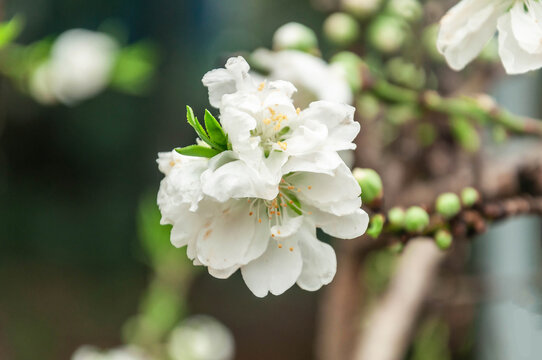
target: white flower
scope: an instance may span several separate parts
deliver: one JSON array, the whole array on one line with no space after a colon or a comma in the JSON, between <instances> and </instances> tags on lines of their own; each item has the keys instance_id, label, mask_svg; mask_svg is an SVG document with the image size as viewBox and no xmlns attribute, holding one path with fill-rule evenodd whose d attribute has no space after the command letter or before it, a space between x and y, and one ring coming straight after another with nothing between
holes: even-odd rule
<instances>
[{"instance_id":1,"label":"white flower","mask_svg":"<svg viewBox=\"0 0 542 360\"><path fill-rule=\"evenodd\" d=\"M317 100L324 100L347 104L353 103L353 95L343 70L340 66L330 65L320 58L306 53L294 50L286 50L275 52L264 49L259 49L254 52L252 56L255 61L269 72L268 77L271 79L279 79L288 81L294 84L298 91L294 98L295 102L298 106L305 107L311 102Z\"/></svg>"},{"instance_id":2,"label":"white flower","mask_svg":"<svg viewBox=\"0 0 542 360\"><path fill-rule=\"evenodd\" d=\"M118 44L109 36L105 34L82 29L72 29L61 34L54 43L49 60L37 68L30 82L31 93L39 102L50 103L56 100L67 105L71 105L94 96L100 92L108 85L118 50Z\"/></svg>"},{"instance_id":3,"label":"white flower","mask_svg":"<svg viewBox=\"0 0 542 360\"><path fill-rule=\"evenodd\" d=\"M90 346L82 346L73 354L71 360L150 360L151 358L146 356L143 351L138 348L134 346L126 346L106 351L102 351L94 347Z\"/></svg>"},{"instance_id":4,"label":"white flower","mask_svg":"<svg viewBox=\"0 0 542 360\"><path fill-rule=\"evenodd\" d=\"M499 53L506 71L510 74L522 73L540 68L542 64L542 4L535 0L463 0L451 9L441 20L441 27L437 42L438 49L446 58L450 66L456 70L461 70L479 54L498 28L499 34Z\"/></svg>"},{"instance_id":5,"label":"white flower","mask_svg":"<svg viewBox=\"0 0 542 360\"><path fill-rule=\"evenodd\" d=\"M187 246L187 255L197 265L207 266L210 274L219 278L227 278L239 268L247 285L255 295L262 297L268 293L281 294L296 283L305 290L316 290L331 281L335 273L336 261L333 249L316 238L316 227L337 238L353 238L365 233L369 216L361 210L360 187L337 152L356 148L352 141L359 131L359 124L353 121L354 109L347 105L321 101L313 103L303 111L294 108L291 97L295 89L292 84L281 80L255 84L249 74L248 64L241 57L229 59L225 69L213 70L204 76L203 82L209 89L211 103L219 108L222 126L230 141L231 150L224 151L210 159L189 157L172 152L159 154L158 164L165 177L161 183L158 199L163 224L172 224L171 241L176 246Z\"/></svg>"},{"instance_id":6,"label":"white flower","mask_svg":"<svg viewBox=\"0 0 542 360\"><path fill-rule=\"evenodd\" d=\"M206 159L187 157L172 153L161 153L158 160L162 171L166 175L161 184L158 199L163 224L172 224L171 241L176 247L187 246L187 255L197 265L207 266L210 274L219 278L227 278L237 270L241 269L244 280L255 295L263 297L269 292L279 295L296 283L305 290L316 290L331 281L335 273L336 261L333 249L316 238L316 227L320 227L330 235L340 238L354 238L364 233L368 223L368 216L360 207L360 188L350 171L337 155L320 154L316 162L337 164L335 169L329 170L327 165L318 168L303 158L293 158L284 168L284 175L277 189L277 196L271 200L256 198L230 199L220 202L206 195L198 204L196 210L190 210L196 185L192 180L202 174L200 166L206 163Z\"/></svg>"},{"instance_id":7,"label":"white flower","mask_svg":"<svg viewBox=\"0 0 542 360\"><path fill-rule=\"evenodd\" d=\"M353 120L354 108L347 105L321 101L312 103L309 108L302 111L293 105L292 96L296 89L291 83L280 80L255 84L249 73L249 66L242 57L228 59L225 69L217 69L206 74L203 79L204 85L208 87L211 104L219 108L221 113L220 120L232 146L232 151L223 152L211 162L209 170L204 173L204 191L220 201L233 197L255 197L270 200L277 196L277 186L283 174L282 168L291 156L301 156L310 157L320 152L335 152L343 150L351 150L356 147L352 142L361 127ZM332 162L330 170L338 165Z\"/></svg>"},{"instance_id":8,"label":"white flower","mask_svg":"<svg viewBox=\"0 0 542 360\"><path fill-rule=\"evenodd\" d=\"M176 328L171 333L168 344L168 352L172 360L226 360L233 359L235 347L234 339L231 331L217 320L209 316L200 315L196 315L185 320Z\"/></svg>"}]
</instances>

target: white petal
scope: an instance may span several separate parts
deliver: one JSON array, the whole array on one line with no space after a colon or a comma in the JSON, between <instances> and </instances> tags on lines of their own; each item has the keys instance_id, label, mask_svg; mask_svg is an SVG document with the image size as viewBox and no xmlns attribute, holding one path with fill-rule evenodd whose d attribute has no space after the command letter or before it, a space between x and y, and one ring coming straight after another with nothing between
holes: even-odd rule
<instances>
[{"instance_id":1,"label":"white petal","mask_svg":"<svg viewBox=\"0 0 542 360\"><path fill-rule=\"evenodd\" d=\"M169 220L164 219L165 223L171 223L171 218L175 217L176 208L181 204L191 204L190 209L193 210L197 209L198 203L203 197L200 176L207 167L208 160L203 158L199 158L183 156L177 157L172 156L169 164L170 168L167 172L166 176L161 182L158 197L158 204L164 218L169 218ZM165 167L164 162L164 156L158 159L159 166Z\"/></svg>"},{"instance_id":2,"label":"white petal","mask_svg":"<svg viewBox=\"0 0 542 360\"><path fill-rule=\"evenodd\" d=\"M189 211L187 205L184 212L180 212L172 227L170 237L171 243L177 248L188 245L196 239L197 235L201 228L203 224L203 219L202 215Z\"/></svg>"},{"instance_id":3,"label":"white petal","mask_svg":"<svg viewBox=\"0 0 542 360\"><path fill-rule=\"evenodd\" d=\"M214 209L216 212L204 225L198 235L196 247L199 261L209 267L219 270L223 270L242 263L243 259L251 244L255 233L255 227L256 223L253 216L248 215L250 211L249 204L244 200L226 202L221 208Z\"/></svg>"},{"instance_id":4,"label":"white petal","mask_svg":"<svg viewBox=\"0 0 542 360\"><path fill-rule=\"evenodd\" d=\"M296 128L287 140L287 154L294 156L299 156L321 150L328 138L328 128L323 124L313 121L301 125Z\"/></svg>"},{"instance_id":5,"label":"white petal","mask_svg":"<svg viewBox=\"0 0 542 360\"><path fill-rule=\"evenodd\" d=\"M285 179L299 190L296 194L302 203L306 203L322 210L338 215L343 215L352 213L361 206L361 201L359 197L361 193L359 185L346 165L342 163L337 168L332 175L322 173L302 172L296 173L291 176L287 176Z\"/></svg>"},{"instance_id":6,"label":"white petal","mask_svg":"<svg viewBox=\"0 0 542 360\"><path fill-rule=\"evenodd\" d=\"M542 5L537 1L531 1L524 4L523 2L516 2L509 13L512 32L509 36L512 35L516 40L520 47L526 52L530 54L540 54L542 51L542 25L540 22L542 21L542 17L537 18L536 15L542 13ZM524 7L528 3L530 11L526 12Z\"/></svg>"},{"instance_id":7,"label":"white petal","mask_svg":"<svg viewBox=\"0 0 542 360\"><path fill-rule=\"evenodd\" d=\"M295 237L285 239L281 240L281 246L280 249L276 241L270 241L266 251L262 256L246 265L240 268L244 281L252 292L259 297L265 297L270 292L274 295L280 295L296 283L302 269L302 260L300 250Z\"/></svg>"},{"instance_id":8,"label":"white petal","mask_svg":"<svg viewBox=\"0 0 542 360\"><path fill-rule=\"evenodd\" d=\"M437 41L437 48L445 57L450 67L456 70L461 70L478 55L495 33L498 18L506 12L508 6L512 4L512 0L463 0L455 6L442 18Z\"/></svg>"},{"instance_id":9,"label":"white petal","mask_svg":"<svg viewBox=\"0 0 542 360\"><path fill-rule=\"evenodd\" d=\"M201 174L202 189L205 194L214 198L221 202L234 198L247 198L252 197L270 200L274 199L278 193L278 185L281 176L280 169L280 164L284 163L287 154L275 152L267 159L258 164L260 167L255 169L248 166L244 161L238 160L234 160L237 155L229 150L216 156L209 164L209 168Z\"/></svg>"},{"instance_id":10,"label":"white petal","mask_svg":"<svg viewBox=\"0 0 542 360\"><path fill-rule=\"evenodd\" d=\"M334 175L334 170L344 162L337 153L332 151L320 151L318 152L314 152L298 156L292 156L282 168L282 173L287 174L291 172L307 172L322 173L330 175Z\"/></svg>"},{"instance_id":11,"label":"white petal","mask_svg":"<svg viewBox=\"0 0 542 360\"><path fill-rule=\"evenodd\" d=\"M270 240L270 229L269 220L266 213L265 214L266 209L263 203L259 209L253 208L253 216L255 221L257 221L254 235L250 245L245 254L241 263L242 265L246 264L255 259L261 256L265 251L267 249L268 243Z\"/></svg>"},{"instance_id":12,"label":"white petal","mask_svg":"<svg viewBox=\"0 0 542 360\"><path fill-rule=\"evenodd\" d=\"M225 269L216 269L209 267L208 266L208 270L209 274L216 278L221 279L226 279L228 278L240 268L236 265Z\"/></svg>"},{"instance_id":13,"label":"white petal","mask_svg":"<svg viewBox=\"0 0 542 360\"><path fill-rule=\"evenodd\" d=\"M240 56L228 59L225 69L215 69L205 74L202 80L203 84L208 88L209 94L209 98L211 105L217 108L221 106L223 95L230 94L240 89L248 88L253 85L248 73L250 68L247 62Z\"/></svg>"},{"instance_id":14,"label":"white petal","mask_svg":"<svg viewBox=\"0 0 542 360\"><path fill-rule=\"evenodd\" d=\"M316 122L325 125L328 130L328 136L325 143L321 149L326 150L340 151L341 150L355 149L356 145L352 142L360 130L360 124L354 120L354 116L355 108L349 105L336 103L325 101L318 101L310 104L309 108L300 113L300 118L306 121L308 125L312 122Z\"/></svg>"},{"instance_id":15,"label":"white petal","mask_svg":"<svg viewBox=\"0 0 542 360\"><path fill-rule=\"evenodd\" d=\"M288 210L283 210L282 224L277 224L271 227L271 233L275 239L280 239L285 238L291 236L297 232L303 223L303 216L290 216Z\"/></svg>"},{"instance_id":16,"label":"white petal","mask_svg":"<svg viewBox=\"0 0 542 360\"><path fill-rule=\"evenodd\" d=\"M318 240L315 235L315 228L310 229L308 225L299 234L299 248L300 246L303 262L302 271L296 283L303 289L309 291L315 291L328 284L332 281L335 275L337 264L335 252L331 246Z\"/></svg>"},{"instance_id":17,"label":"white petal","mask_svg":"<svg viewBox=\"0 0 542 360\"><path fill-rule=\"evenodd\" d=\"M337 216L329 213L323 212L317 209L312 209L312 219L315 223L317 227L319 227L328 234L334 237L344 239L351 239L356 238L364 234L367 229L369 222L369 216L364 210L360 209L355 210L353 213L341 216Z\"/></svg>"},{"instance_id":18,"label":"white petal","mask_svg":"<svg viewBox=\"0 0 542 360\"><path fill-rule=\"evenodd\" d=\"M542 67L542 53L531 54L522 49L513 34L511 20L511 14L509 13L499 19L498 27L499 29L499 53L507 74L518 74L537 69Z\"/></svg>"}]
</instances>

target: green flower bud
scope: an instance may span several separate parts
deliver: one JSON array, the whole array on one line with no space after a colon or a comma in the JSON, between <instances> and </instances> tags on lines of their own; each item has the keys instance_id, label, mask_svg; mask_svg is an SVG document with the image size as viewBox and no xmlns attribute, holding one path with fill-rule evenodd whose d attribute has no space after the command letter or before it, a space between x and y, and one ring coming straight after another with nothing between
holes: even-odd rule
<instances>
[{"instance_id":1,"label":"green flower bud","mask_svg":"<svg viewBox=\"0 0 542 360\"><path fill-rule=\"evenodd\" d=\"M382 231L385 220L384 216L382 214L379 214L375 215L371 218L369 226L366 232L368 235L375 239L379 237Z\"/></svg>"},{"instance_id":2,"label":"green flower bud","mask_svg":"<svg viewBox=\"0 0 542 360\"><path fill-rule=\"evenodd\" d=\"M439 196L436 201L436 211L440 214L447 218L451 218L458 214L461 209L461 203L459 198L456 194L452 193L444 193Z\"/></svg>"},{"instance_id":3,"label":"green flower bud","mask_svg":"<svg viewBox=\"0 0 542 360\"><path fill-rule=\"evenodd\" d=\"M333 43L339 46L345 47L353 43L360 35L360 28L358 22L351 16L345 13L336 13L329 16L324 22L323 27L324 35Z\"/></svg>"},{"instance_id":4,"label":"green flower bud","mask_svg":"<svg viewBox=\"0 0 542 360\"><path fill-rule=\"evenodd\" d=\"M396 242L389 246L389 251L395 254L397 254L401 253L404 247L403 243L399 242Z\"/></svg>"},{"instance_id":5,"label":"green flower bud","mask_svg":"<svg viewBox=\"0 0 542 360\"><path fill-rule=\"evenodd\" d=\"M314 50L318 48L318 40L313 30L306 26L295 22L290 22L278 28L275 32L273 38L273 47L275 51L291 49L307 52L314 52Z\"/></svg>"},{"instance_id":6,"label":"green flower bud","mask_svg":"<svg viewBox=\"0 0 542 360\"><path fill-rule=\"evenodd\" d=\"M467 187L462 190L461 195L461 200L464 205L468 207L472 207L475 204L480 200L480 196L479 192L475 189L471 187Z\"/></svg>"},{"instance_id":7,"label":"green flower bud","mask_svg":"<svg viewBox=\"0 0 542 360\"><path fill-rule=\"evenodd\" d=\"M453 238L450 232L446 230L439 230L435 235L435 241L437 245L441 250L445 250L449 249L452 243L453 239Z\"/></svg>"},{"instance_id":8,"label":"green flower bud","mask_svg":"<svg viewBox=\"0 0 542 360\"><path fill-rule=\"evenodd\" d=\"M364 93L357 97L356 104L357 112L365 119L369 120L373 120L377 117L380 112L380 103L376 97L368 93Z\"/></svg>"},{"instance_id":9,"label":"green flower bud","mask_svg":"<svg viewBox=\"0 0 542 360\"><path fill-rule=\"evenodd\" d=\"M438 50L436 44L437 44L437 40L439 29L439 24L434 24L425 28L422 35L422 43L427 53L432 60L440 63L444 61L444 57Z\"/></svg>"},{"instance_id":10,"label":"green flower bud","mask_svg":"<svg viewBox=\"0 0 542 360\"><path fill-rule=\"evenodd\" d=\"M341 3L343 9L347 12L361 19L364 19L376 13L379 9L382 3L382 0L342 0Z\"/></svg>"},{"instance_id":11,"label":"green flower bud","mask_svg":"<svg viewBox=\"0 0 542 360\"><path fill-rule=\"evenodd\" d=\"M401 17L408 21L413 22L420 20L423 14L423 10L422 6L418 0L390 0L387 7L390 13L394 14L396 16Z\"/></svg>"},{"instance_id":12,"label":"green flower bud","mask_svg":"<svg viewBox=\"0 0 542 360\"><path fill-rule=\"evenodd\" d=\"M405 218L405 212L402 208L398 207L394 207L388 211L388 220L391 226L398 229L402 228L404 226Z\"/></svg>"},{"instance_id":13,"label":"green flower bud","mask_svg":"<svg viewBox=\"0 0 542 360\"><path fill-rule=\"evenodd\" d=\"M420 89L425 86L426 79L426 75L423 69L418 67L414 64L400 57L396 57L386 62L386 72L390 80L391 80L401 85L404 85L414 89Z\"/></svg>"},{"instance_id":14,"label":"green flower bud","mask_svg":"<svg viewBox=\"0 0 542 360\"><path fill-rule=\"evenodd\" d=\"M362 59L356 54L352 52L346 51L342 51L333 56L330 60L330 64L341 67L346 75L347 80L350 86L354 92L358 92L361 88L363 84L362 74L361 74L364 63Z\"/></svg>"},{"instance_id":15,"label":"green flower bud","mask_svg":"<svg viewBox=\"0 0 542 360\"><path fill-rule=\"evenodd\" d=\"M423 208L416 206L412 206L406 211L405 218L405 227L407 231L412 232L420 232L424 230L429 224L430 219L428 214Z\"/></svg>"},{"instance_id":16,"label":"green flower bud","mask_svg":"<svg viewBox=\"0 0 542 360\"><path fill-rule=\"evenodd\" d=\"M480 137L478 132L474 126L466 118L460 117L456 117L451 120L451 128L452 134L461 147L467 151L472 153L478 151L480 147L481 143Z\"/></svg>"},{"instance_id":17,"label":"green flower bud","mask_svg":"<svg viewBox=\"0 0 542 360\"><path fill-rule=\"evenodd\" d=\"M353 174L360 186L362 191L361 194L362 202L366 204L370 204L377 200L381 199L383 195L383 186L382 181L378 173L371 169L366 169L356 168L353 170Z\"/></svg>"},{"instance_id":18,"label":"green flower bud","mask_svg":"<svg viewBox=\"0 0 542 360\"><path fill-rule=\"evenodd\" d=\"M386 118L391 124L396 125L402 125L408 123L408 122L417 118L418 114L415 108L410 104L400 104L396 105L392 105L387 108L386 114Z\"/></svg>"},{"instance_id":19,"label":"green flower bud","mask_svg":"<svg viewBox=\"0 0 542 360\"><path fill-rule=\"evenodd\" d=\"M398 51L405 42L407 30L404 21L395 17L386 15L381 15L371 23L368 30L368 38L370 42L375 48L384 53L392 53Z\"/></svg>"}]
</instances>

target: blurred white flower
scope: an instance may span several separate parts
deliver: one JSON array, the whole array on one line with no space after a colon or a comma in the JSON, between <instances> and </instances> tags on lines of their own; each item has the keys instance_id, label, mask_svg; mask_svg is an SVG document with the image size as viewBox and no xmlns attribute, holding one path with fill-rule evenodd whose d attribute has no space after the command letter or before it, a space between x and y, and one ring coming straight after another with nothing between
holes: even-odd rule
<instances>
[{"instance_id":1,"label":"blurred white flower","mask_svg":"<svg viewBox=\"0 0 542 360\"><path fill-rule=\"evenodd\" d=\"M110 80L110 76L114 66L118 50L118 45L113 38L105 34L82 29L72 29L61 34L56 40L52 48L50 58L43 64L36 69L30 81L30 90L33 96L39 101L47 104L57 101L68 105L72 105L94 96L106 88Z\"/></svg>"},{"instance_id":2,"label":"blurred white flower","mask_svg":"<svg viewBox=\"0 0 542 360\"><path fill-rule=\"evenodd\" d=\"M151 358L145 355L142 350L134 346L126 346L104 351L101 350L92 346L85 345L76 350L76 351L72 356L71 360L151 360Z\"/></svg>"},{"instance_id":3,"label":"blurred white flower","mask_svg":"<svg viewBox=\"0 0 542 360\"><path fill-rule=\"evenodd\" d=\"M168 344L168 353L172 360L228 360L233 359L234 355L235 345L233 336L229 329L215 319L209 316L199 315L191 317L184 321L176 328L171 333Z\"/></svg>"},{"instance_id":4,"label":"blurred white flower","mask_svg":"<svg viewBox=\"0 0 542 360\"><path fill-rule=\"evenodd\" d=\"M231 150L224 151L210 159L187 157L173 152L159 154L159 168L166 175L161 184L158 199L163 224L172 224L171 241L176 246L187 246L187 255L197 265L206 265L210 274L219 278L226 278L240 268L245 282L255 295L262 297L268 293L281 294L296 283L305 290L316 290L333 280L336 268L336 259L333 249L316 238L316 227L320 227L330 235L341 238L353 238L362 235L368 226L368 215L361 210L360 187L337 152L355 148L352 141L359 131L359 124L353 121L354 108L347 105L321 101L312 103L309 108L302 111L293 107L291 96L295 89L292 84L284 81L253 83L248 66L242 57L229 59L225 69L212 70L202 80L209 90L211 104L220 108L222 126L229 139Z\"/></svg>"},{"instance_id":5,"label":"blurred white flower","mask_svg":"<svg viewBox=\"0 0 542 360\"><path fill-rule=\"evenodd\" d=\"M274 34L273 39L273 47L275 50L296 49L302 51L313 51L317 49L318 43L317 38L313 30L302 24L294 22L290 22L279 27Z\"/></svg>"},{"instance_id":6,"label":"blurred white flower","mask_svg":"<svg viewBox=\"0 0 542 360\"><path fill-rule=\"evenodd\" d=\"M441 26L437 42L438 49L445 57L449 65L455 70L461 70L479 54L498 29L499 33L499 53L504 66L507 73L512 74L522 73L540 68L542 64L542 2L534 0L463 0L447 12L441 21Z\"/></svg>"},{"instance_id":7,"label":"blurred white flower","mask_svg":"<svg viewBox=\"0 0 542 360\"><path fill-rule=\"evenodd\" d=\"M259 65L269 72L268 78L275 79L285 80L294 84L298 91L294 96L294 101L298 106L303 107L307 106L310 102L318 100L324 100L347 104L353 103L353 95L344 71L342 67L328 64L320 58L309 54L293 50L287 50L276 52L263 49L258 49L253 53L252 57Z\"/></svg>"}]
</instances>

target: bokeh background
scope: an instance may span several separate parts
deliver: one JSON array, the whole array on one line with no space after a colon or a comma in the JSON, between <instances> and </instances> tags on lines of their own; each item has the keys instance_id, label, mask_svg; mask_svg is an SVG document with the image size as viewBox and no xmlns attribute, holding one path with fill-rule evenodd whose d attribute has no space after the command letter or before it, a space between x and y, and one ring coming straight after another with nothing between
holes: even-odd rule
<instances>
[{"instance_id":1,"label":"bokeh background","mask_svg":"<svg viewBox=\"0 0 542 360\"><path fill-rule=\"evenodd\" d=\"M162 175L158 171L155 161L158 152L194 143L195 134L185 121L186 104L201 110L209 106L201 78L210 69L221 66L229 55L271 45L272 35L278 27L290 21L300 22L320 33L326 14L316 10L309 0L93 0L2 0L0 8L5 20L19 13L26 21L18 42L28 44L73 28L112 30L128 44L144 40L154 45L158 61L154 76L147 89L139 95L130 95L108 90L75 106L43 106L24 94L7 78L0 78L0 359L31 360L69 359L74 350L85 343L107 348L122 345L131 318L141 310L143 297L155 275L149 241L161 241L181 259L185 251L167 245L168 229L156 226L159 218L154 201ZM226 280L216 280L204 272L198 272L183 293L181 314L210 314L231 329L236 340L236 359L313 359L319 292L309 294L294 287L281 296L258 299L246 288L239 273ZM523 219L489 235L477 243L467 256L471 271L486 277L498 288L500 279L526 279L538 274L540 266L540 224L533 220ZM454 307L451 317L467 313L467 341L456 345L455 359L515 359L516 348L522 344L517 334L529 335L534 320L528 317L518 323L512 311L489 304ZM494 94L505 106L518 113L535 116L540 113L538 76L530 75L496 84ZM422 326L407 357L419 360L449 359L446 329L439 320L430 320ZM373 277L366 282L382 288L386 276L378 272L391 262L388 255L378 254L367 261ZM538 305L538 285L520 288L519 300ZM493 351L498 338L507 340L499 344L511 352L500 358ZM161 321L178 321L179 313L166 313ZM512 248L507 240L511 237L519 237ZM322 41L321 48L325 55L330 46Z\"/></svg>"},{"instance_id":2,"label":"bokeh background","mask_svg":"<svg viewBox=\"0 0 542 360\"><path fill-rule=\"evenodd\" d=\"M74 28L99 29L108 23L123 27L129 42L147 39L157 45L159 60L155 77L148 91L139 97L107 91L74 107L61 106L45 107L17 91L8 79L0 79L0 359L67 359L81 343L108 347L120 344L122 324L136 312L151 275L137 235L138 205L146 198L155 197L161 177L155 162L157 153L194 142L195 135L186 123L185 107L188 103L196 109L208 107L206 91L200 81L204 73L220 64L228 54L270 44L273 31L288 20L298 19L310 26L318 24L324 15L313 10L307 1L180 0L176 1L111 0L83 1L61 0L9 0L2 3L5 19L19 13L25 17L25 27L18 41L25 44ZM202 273L193 286L190 312L214 314L235 332L243 332L246 342L238 344L238 358L277 358L279 344L283 355L289 351L295 359L310 358L310 336L315 295L293 290L283 297L258 300L246 289L238 274L228 281L218 281Z\"/></svg>"}]
</instances>

